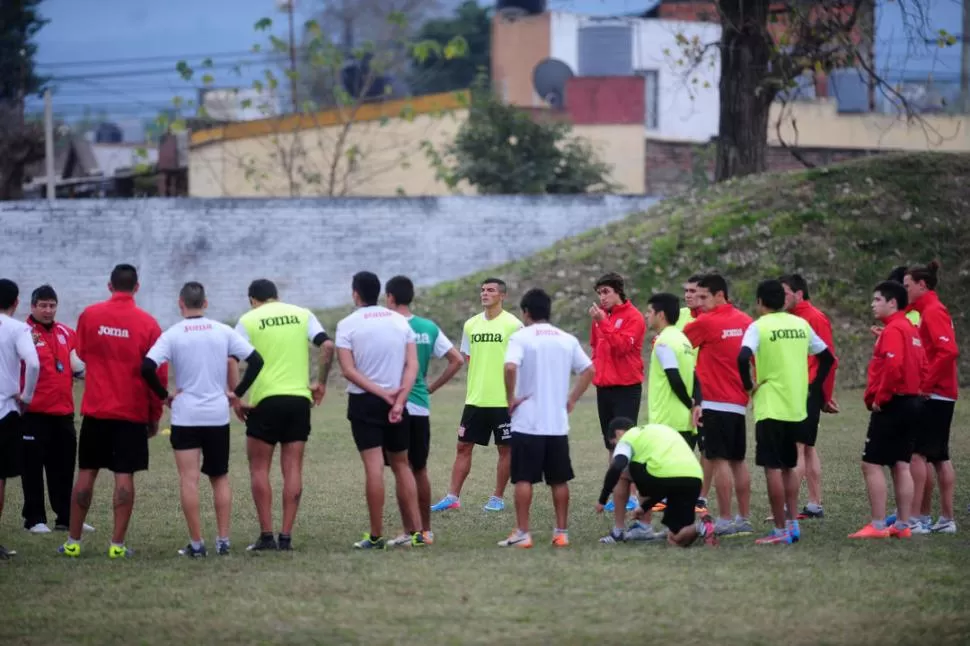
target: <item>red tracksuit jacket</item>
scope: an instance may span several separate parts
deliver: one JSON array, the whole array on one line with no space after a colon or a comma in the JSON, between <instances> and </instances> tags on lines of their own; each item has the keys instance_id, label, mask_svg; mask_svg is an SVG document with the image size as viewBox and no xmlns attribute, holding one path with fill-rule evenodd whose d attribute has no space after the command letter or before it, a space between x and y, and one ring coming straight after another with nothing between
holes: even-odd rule
<instances>
[{"instance_id":1,"label":"red tracksuit jacket","mask_svg":"<svg viewBox=\"0 0 970 646\"><path fill-rule=\"evenodd\" d=\"M926 355L928 364L925 378L921 386L921 392L926 395L935 395L954 400L958 399L958 380L957 363L959 351L956 341L953 323L947 309L940 301L935 291L929 291L915 301L911 307L920 313L919 335Z\"/></svg>"},{"instance_id":2,"label":"red tracksuit jacket","mask_svg":"<svg viewBox=\"0 0 970 646\"><path fill-rule=\"evenodd\" d=\"M590 335L590 342L595 373L593 382L596 387L639 385L644 381L644 367L642 352L646 329L643 314L629 301L616 306L609 312L604 320L592 324Z\"/></svg>"},{"instance_id":3,"label":"red tracksuit jacket","mask_svg":"<svg viewBox=\"0 0 970 646\"><path fill-rule=\"evenodd\" d=\"M737 366L737 358L740 352L744 333L754 320L746 314L728 302L702 314L686 325L684 332L694 347L698 349L696 371L700 381L704 401L745 406L749 400L749 396L742 383Z\"/></svg>"},{"instance_id":4,"label":"red tracksuit jacket","mask_svg":"<svg viewBox=\"0 0 970 646\"><path fill-rule=\"evenodd\" d=\"M808 301L802 301L793 307L790 313L804 319L827 346L835 359L834 363L822 387L824 402L831 402L833 397L836 371L838 364L834 343L833 333L831 323L827 316ZM818 358L813 355L808 358L810 384L815 378L818 371Z\"/></svg>"},{"instance_id":5,"label":"red tracksuit jacket","mask_svg":"<svg viewBox=\"0 0 970 646\"><path fill-rule=\"evenodd\" d=\"M155 423L161 417L162 403L140 375L142 361L148 351L161 334L160 326L153 317L136 306L132 294L114 293L109 300L89 306L79 317L77 335L79 356L86 365L86 382L82 404L82 415L102 419L124 420L139 423ZM163 384L168 382L167 364L159 367L158 374Z\"/></svg>"},{"instance_id":6,"label":"red tracksuit jacket","mask_svg":"<svg viewBox=\"0 0 970 646\"><path fill-rule=\"evenodd\" d=\"M905 312L897 312L883 321L885 327L876 341L868 368L868 376L864 399L867 408L871 409L873 405L884 406L896 395L919 395L920 385L926 370L926 358L918 332L905 316Z\"/></svg>"},{"instance_id":7,"label":"red tracksuit jacket","mask_svg":"<svg viewBox=\"0 0 970 646\"><path fill-rule=\"evenodd\" d=\"M28 317L25 322L31 329L40 364L40 373L33 399L28 407L28 412L52 415L74 415L75 405L73 394L73 374L70 357L72 350L76 350L77 340L75 332L69 327L55 321L49 329L32 317ZM56 370L58 361L62 367L61 371ZM22 373L21 386L24 378Z\"/></svg>"}]
</instances>

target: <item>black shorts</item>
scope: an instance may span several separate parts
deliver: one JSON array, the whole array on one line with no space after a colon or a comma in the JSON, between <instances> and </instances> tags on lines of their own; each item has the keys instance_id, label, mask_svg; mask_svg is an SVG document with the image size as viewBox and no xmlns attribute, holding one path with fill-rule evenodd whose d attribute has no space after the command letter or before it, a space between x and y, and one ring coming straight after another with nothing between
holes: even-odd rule
<instances>
[{"instance_id":1,"label":"black shorts","mask_svg":"<svg viewBox=\"0 0 970 646\"><path fill-rule=\"evenodd\" d=\"M551 436L520 433L513 433L511 439L511 483L526 482L534 484L544 481L549 485L558 485L567 483L574 478L569 451L568 437L564 435Z\"/></svg>"},{"instance_id":2,"label":"black shorts","mask_svg":"<svg viewBox=\"0 0 970 646\"><path fill-rule=\"evenodd\" d=\"M679 433L680 435L690 447L692 451L696 448L698 440L698 434L691 431L680 431Z\"/></svg>"},{"instance_id":3,"label":"black shorts","mask_svg":"<svg viewBox=\"0 0 970 646\"><path fill-rule=\"evenodd\" d=\"M604 444L608 449L612 449L612 444L608 436L610 423L617 417L625 417L637 424L642 395L642 383L633 385L596 387L598 413Z\"/></svg>"},{"instance_id":4,"label":"black shorts","mask_svg":"<svg viewBox=\"0 0 970 646\"><path fill-rule=\"evenodd\" d=\"M177 451L201 449L203 461L201 468L202 473L211 477L218 477L228 474L229 466L230 442L230 425L221 426L172 426L170 440L173 449Z\"/></svg>"},{"instance_id":5,"label":"black shorts","mask_svg":"<svg viewBox=\"0 0 970 646\"><path fill-rule=\"evenodd\" d=\"M408 462L413 472L426 469L430 450L430 416L408 415ZM385 450L385 466L391 465Z\"/></svg>"},{"instance_id":6,"label":"black shorts","mask_svg":"<svg viewBox=\"0 0 970 646\"><path fill-rule=\"evenodd\" d=\"M78 468L90 470L107 469L117 474L131 474L149 469L149 457L148 424L122 420L102 419L86 416L82 419L78 445Z\"/></svg>"},{"instance_id":7,"label":"black shorts","mask_svg":"<svg viewBox=\"0 0 970 646\"><path fill-rule=\"evenodd\" d=\"M458 442L472 443L487 447L493 435L496 445L506 445L510 442L511 434L511 420L507 407L479 407L466 404L463 410L458 433Z\"/></svg>"},{"instance_id":8,"label":"black shorts","mask_svg":"<svg viewBox=\"0 0 970 646\"><path fill-rule=\"evenodd\" d=\"M931 399L922 402L919 428L914 439L914 453L924 457L929 462L935 464L950 461L949 448L950 431L956 402Z\"/></svg>"},{"instance_id":9,"label":"black shorts","mask_svg":"<svg viewBox=\"0 0 970 646\"><path fill-rule=\"evenodd\" d=\"M359 452L380 447L387 453L397 453L408 450L410 441L410 416L405 409L401 422L392 425L387 418L392 407L381 398L371 393L349 394L347 417L350 422L354 442Z\"/></svg>"},{"instance_id":10,"label":"black shorts","mask_svg":"<svg viewBox=\"0 0 970 646\"><path fill-rule=\"evenodd\" d=\"M0 481L20 476L22 471L23 441L21 427L21 415L15 411L9 413L0 420Z\"/></svg>"},{"instance_id":11,"label":"black shorts","mask_svg":"<svg viewBox=\"0 0 970 646\"><path fill-rule=\"evenodd\" d=\"M685 527L694 523L695 517L695 505L700 495L702 484L702 479L690 477L658 478L649 474L644 463L632 462L629 467L630 476L637 488L643 506L646 510L666 498L666 507L663 515L662 524L675 534Z\"/></svg>"},{"instance_id":12,"label":"black shorts","mask_svg":"<svg viewBox=\"0 0 970 646\"><path fill-rule=\"evenodd\" d=\"M267 397L260 401L249 413L246 423L246 435L272 445L307 441L311 430L311 400L304 396L279 395Z\"/></svg>"},{"instance_id":13,"label":"black shorts","mask_svg":"<svg viewBox=\"0 0 970 646\"><path fill-rule=\"evenodd\" d=\"M731 412L706 409L702 410L702 425L699 432L703 440L702 449L704 457L710 460L744 461L746 456L746 424L745 415Z\"/></svg>"},{"instance_id":14,"label":"black shorts","mask_svg":"<svg viewBox=\"0 0 970 646\"><path fill-rule=\"evenodd\" d=\"M769 419L756 422L756 447L755 462L757 466L772 469L796 469L798 458L797 441L803 422L792 422Z\"/></svg>"},{"instance_id":15,"label":"black shorts","mask_svg":"<svg viewBox=\"0 0 970 646\"><path fill-rule=\"evenodd\" d=\"M801 426L797 442L807 446L814 447L816 443L820 422L822 408L824 404L822 393L812 393L810 389L807 401L807 416Z\"/></svg>"},{"instance_id":16,"label":"black shorts","mask_svg":"<svg viewBox=\"0 0 970 646\"><path fill-rule=\"evenodd\" d=\"M920 399L915 396L896 396L878 412L871 412L862 459L866 463L884 466L893 466L899 462L909 463L913 452L915 430L927 426L920 416Z\"/></svg>"}]
</instances>

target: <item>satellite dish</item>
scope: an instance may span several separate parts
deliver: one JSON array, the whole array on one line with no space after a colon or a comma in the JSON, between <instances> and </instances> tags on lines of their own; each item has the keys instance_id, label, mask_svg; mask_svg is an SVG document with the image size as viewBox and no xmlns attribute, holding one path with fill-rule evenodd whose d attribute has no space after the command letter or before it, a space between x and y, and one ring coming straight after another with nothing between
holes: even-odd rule
<instances>
[{"instance_id":1,"label":"satellite dish","mask_svg":"<svg viewBox=\"0 0 970 646\"><path fill-rule=\"evenodd\" d=\"M498 0L496 3L496 11L498 15L507 21L513 22L517 19L531 15L538 15L544 13L546 9L546 0Z\"/></svg>"},{"instance_id":2,"label":"satellite dish","mask_svg":"<svg viewBox=\"0 0 970 646\"><path fill-rule=\"evenodd\" d=\"M536 65L533 72L533 83L536 93L553 108L560 109L565 106L565 88L567 80L575 75L566 62L552 58L546 58Z\"/></svg>"}]
</instances>

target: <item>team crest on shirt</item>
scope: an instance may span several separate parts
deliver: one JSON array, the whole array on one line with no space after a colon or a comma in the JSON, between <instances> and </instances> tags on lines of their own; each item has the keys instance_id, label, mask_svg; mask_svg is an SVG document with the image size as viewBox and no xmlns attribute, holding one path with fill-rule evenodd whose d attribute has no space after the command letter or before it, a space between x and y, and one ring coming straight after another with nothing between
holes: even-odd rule
<instances>
[{"instance_id":1,"label":"team crest on shirt","mask_svg":"<svg viewBox=\"0 0 970 646\"><path fill-rule=\"evenodd\" d=\"M458 433L459 437L464 437L466 430L465 426L463 425L459 425L458 429Z\"/></svg>"},{"instance_id":2,"label":"team crest on shirt","mask_svg":"<svg viewBox=\"0 0 970 646\"><path fill-rule=\"evenodd\" d=\"M41 336L38 332L34 331L32 333L32 339L35 346L43 346L44 344Z\"/></svg>"},{"instance_id":3,"label":"team crest on shirt","mask_svg":"<svg viewBox=\"0 0 970 646\"><path fill-rule=\"evenodd\" d=\"M614 326L617 330L618 329L622 326L623 320L622 318L618 318L615 322Z\"/></svg>"},{"instance_id":4,"label":"team crest on shirt","mask_svg":"<svg viewBox=\"0 0 970 646\"><path fill-rule=\"evenodd\" d=\"M61 334L57 334L57 338L59 342L61 345L65 345L67 342L67 340L65 336Z\"/></svg>"}]
</instances>

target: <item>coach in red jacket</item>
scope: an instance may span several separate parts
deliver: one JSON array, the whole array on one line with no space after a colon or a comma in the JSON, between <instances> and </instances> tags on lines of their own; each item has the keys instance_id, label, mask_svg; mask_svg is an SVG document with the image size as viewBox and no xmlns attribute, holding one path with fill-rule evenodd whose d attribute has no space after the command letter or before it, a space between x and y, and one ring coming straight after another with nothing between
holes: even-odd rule
<instances>
[{"instance_id":1,"label":"coach in red jacket","mask_svg":"<svg viewBox=\"0 0 970 646\"><path fill-rule=\"evenodd\" d=\"M77 441L74 423L75 404L73 394L74 375L83 373L84 366L76 354L76 335L73 329L55 320L58 302L57 294L51 285L41 285L31 295L31 313L26 321L31 330L40 363L40 374L34 396L24 415L22 424L24 457L22 483L24 500L22 512L25 528L34 534L49 533L44 496L44 483L46 474L48 496L55 519L55 529L66 531L69 525L72 486L76 459Z\"/></svg>"},{"instance_id":2,"label":"coach in red jacket","mask_svg":"<svg viewBox=\"0 0 970 646\"><path fill-rule=\"evenodd\" d=\"M116 558L130 556L124 541L134 502L134 473L148 469L149 460L148 439L157 433L163 404L141 377L142 360L162 332L153 317L136 306L134 296L138 289L137 271L132 265L121 264L113 269L108 287L112 294L109 300L89 306L78 319L78 354L86 366L86 385L82 403L82 420L78 453L79 472L74 491L68 540L59 551L68 556L79 556L82 525L91 503L94 484L100 469L109 469L115 474L114 508L114 525L109 557ZM167 368L163 365L158 372L161 382L167 384Z\"/></svg>"},{"instance_id":3,"label":"coach in red jacket","mask_svg":"<svg viewBox=\"0 0 970 646\"><path fill-rule=\"evenodd\" d=\"M919 333L927 359L927 370L919 390L925 400L923 408L924 423L916 437L912 466L915 485L915 505L919 506L922 525L929 525L932 499L932 472L928 470L926 463L934 465L940 487L941 515L937 523L929 527L933 532L956 533L953 503L955 476L949 453L950 428L958 395L958 381L957 362L959 355L953 322L946 307L941 303L936 292L940 262L932 261L927 266L911 267L903 278L912 309L920 314Z\"/></svg>"}]
</instances>

